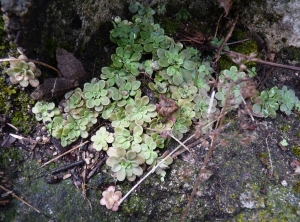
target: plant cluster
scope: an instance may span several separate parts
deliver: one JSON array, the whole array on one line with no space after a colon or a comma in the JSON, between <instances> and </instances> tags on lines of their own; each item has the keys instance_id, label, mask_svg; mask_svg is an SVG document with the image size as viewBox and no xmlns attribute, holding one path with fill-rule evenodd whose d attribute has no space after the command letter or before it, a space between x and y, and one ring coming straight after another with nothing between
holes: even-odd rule
<instances>
[{"instance_id":1,"label":"plant cluster","mask_svg":"<svg viewBox=\"0 0 300 222\"><path fill-rule=\"evenodd\" d=\"M238 71L236 67L223 71L219 77L220 85L216 94L216 99L209 96L211 85L216 82L212 75L214 71L208 62L199 62L200 52L190 47L184 48L183 44L177 43L171 38L165 35L159 24L155 24L153 17L155 11L138 3L130 3L129 11L135 14L130 21L116 17L113 22L114 27L110 32L110 40L118 45L115 52L111 57L111 66L103 67L99 79L95 78L84 84L83 89L77 88L65 94L62 113L54 107L54 103L38 102L32 111L36 114L36 120L43 120L52 136L61 140L61 145L66 146L80 138L87 138L89 131L93 125L97 123L97 118L101 117L111 122L112 131L108 131L105 127L101 127L91 138L93 148L99 151L104 150L108 153L107 165L111 167L114 176L121 181L126 178L131 181L135 180L137 176L141 176L146 164L151 167L159 161L159 150L163 148L167 130L179 139L182 139L183 135L191 130L192 124L196 121L206 123L212 120L215 114L219 113L219 108L224 106L225 97L230 84L242 78L247 74ZM142 85L139 79L142 75L149 76L154 80L147 85L156 95L158 103L152 104L148 96L143 94L141 89ZM230 98L235 109L242 100L240 90L241 84L236 83L230 90ZM163 180L164 171L173 160L169 159L161 165L163 169L155 171L161 174Z\"/></svg>"},{"instance_id":2,"label":"plant cluster","mask_svg":"<svg viewBox=\"0 0 300 222\"><path fill-rule=\"evenodd\" d=\"M116 17L113 22L114 27L110 32L110 40L117 44L116 52L111 56L112 62L110 66L102 68L99 79L95 78L84 84L83 89L77 88L65 94L62 113L52 103L38 101L32 110L36 115L36 120L43 120L52 136L61 140L62 146L67 146L81 137L87 139L90 128L97 123L99 117L109 121L113 129L109 130L102 126L91 138L94 150L107 152L108 158L106 163L111 169L114 177L119 181L127 180L132 181L143 174L143 170L152 168L163 159L159 151L164 148L166 135L170 133L182 140L184 134L190 131L193 123L203 126L215 119L225 105L229 109L237 108L243 101L242 89L245 85L244 79L249 75L234 66L221 72L217 81L213 76L214 71L208 61L199 61L200 52L193 48L189 47L184 48L183 44L177 43L171 38L165 35L160 25L154 23L153 15L155 11L138 3L131 3L129 9L134 15L130 21ZM298 101L293 92L285 87L279 90L275 87L268 91L263 91L254 101L253 111L268 116L276 115L275 111L279 108L288 115ZM118 209L114 203L121 195L114 195L114 189L106 195L101 203L111 209ZM167 167L173 162L172 158L168 158L155 170L161 177L163 182ZM142 93L142 87L149 87L154 93L158 102L151 102L148 96ZM150 77L153 81L142 86L140 78ZM212 86L216 86L217 91L214 97L212 91ZM220 45L221 41L214 39L216 45ZM209 127L201 132L206 133Z\"/></svg>"},{"instance_id":3,"label":"plant cluster","mask_svg":"<svg viewBox=\"0 0 300 222\"><path fill-rule=\"evenodd\" d=\"M28 62L28 58L24 55L20 55L17 59L13 57L10 57L10 66L5 72L10 78L10 82L13 84L19 84L23 87L27 87L29 84L33 87L37 87L39 84L39 80L35 77L40 77L41 73L40 69L37 68L33 62Z\"/></svg>"},{"instance_id":4,"label":"plant cluster","mask_svg":"<svg viewBox=\"0 0 300 222\"><path fill-rule=\"evenodd\" d=\"M293 108L299 106L299 99L295 96L295 92L293 90L289 89L288 90L286 86L283 86L281 90L276 86L269 90L265 90L263 91L255 97L254 96L253 101L254 105L252 107L253 112L264 117L270 117L275 118L276 116L276 111L279 109L287 115L291 114Z\"/></svg>"}]
</instances>

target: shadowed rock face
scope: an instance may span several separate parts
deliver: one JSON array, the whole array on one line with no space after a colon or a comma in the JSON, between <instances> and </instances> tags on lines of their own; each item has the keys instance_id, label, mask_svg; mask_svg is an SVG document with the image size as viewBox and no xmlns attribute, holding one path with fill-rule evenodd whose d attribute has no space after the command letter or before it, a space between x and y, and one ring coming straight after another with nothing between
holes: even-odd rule
<instances>
[{"instance_id":1,"label":"shadowed rock face","mask_svg":"<svg viewBox=\"0 0 300 222\"><path fill-rule=\"evenodd\" d=\"M54 0L50 1L30 0L2 0L1 5L6 17L6 21L5 30L7 31L9 38L27 51L27 55L33 53L41 53L40 45L49 44L49 38L57 40L56 44L63 44L68 46L68 49L79 50L83 46L93 39L93 34L98 33L102 24L112 19L112 17L117 15L123 17L127 12L127 6L130 1L112 0L97 1L87 0L74 0L72 4L68 1L60 1ZM233 3L232 10L238 10L241 16L240 21L245 25L253 32L258 33L264 37L271 50L277 52L282 48L286 46L300 47L300 20L298 14L300 8L300 4L297 0L289 1L290 2L264 0L259 2L255 1L250 3L238 0ZM155 0L150 1L149 0L138 1L148 6L154 6L158 3L169 3L171 7L179 9L183 7L200 18L212 21L213 13L206 14L216 9L220 9L218 0L210 1L187 1L183 4L180 0L173 1L165 0L161 1Z\"/></svg>"}]
</instances>

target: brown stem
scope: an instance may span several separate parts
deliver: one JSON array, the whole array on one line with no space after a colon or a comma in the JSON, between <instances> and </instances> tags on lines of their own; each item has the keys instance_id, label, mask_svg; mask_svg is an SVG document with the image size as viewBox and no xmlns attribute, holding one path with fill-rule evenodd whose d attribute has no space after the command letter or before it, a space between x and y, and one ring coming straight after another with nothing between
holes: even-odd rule
<instances>
[{"instance_id":1,"label":"brown stem","mask_svg":"<svg viewBox=\"0 0 300 222\"><path fill-rule=\"evenodd\" d=\"M239 15L238 13L237 16L236 16L234 21L229 31L224 40L218 49L218 50L215 56L215 63L217 63L220 57L220 55L226 45L227 42L231 36L237 22Z\"/></svg>"},{"instance_id":2,"label":"brown stem","mask_svg":"<svg viewBox=\"0 0 300 222\"><path fill-rule=\"evenodd\" d=\"M42 65L51 69L52 69L58 73L60 77L63 77L62 73L57 69L52 66L42 62L35 60L30 60L30 59L27 61Z\"/></svg>"}]
</instances>

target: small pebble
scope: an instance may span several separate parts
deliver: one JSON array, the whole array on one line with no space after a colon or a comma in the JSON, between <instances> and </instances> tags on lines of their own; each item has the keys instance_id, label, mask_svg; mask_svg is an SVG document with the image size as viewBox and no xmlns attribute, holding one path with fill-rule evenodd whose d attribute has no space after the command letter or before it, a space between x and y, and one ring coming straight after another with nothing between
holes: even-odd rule
<instances>
[{"instance_id":1,"label":"small pebble","mask_svg":"<svg viewBox=\"0 0 300 222\"><path fill-rule=\"evenodd\" d=\"M45 132L46 130L47 132L47 130L46 126L44 126L40 129Z\"/></svg>"},{"instance_id":2,"label":"small pebble","mask_svg":"<svg viewBox=\"0 0 300 222\"><path fill-rule=\"evenodd\" d=\"M90 153L89 156L90 158L94 158L94 154Z\"/></svg>"},{"instance_id":3,"label":"small pebble","mask_svg":"<svg viewBox=\"0 0 300 222\"><path fill-rule=\"evenodd\" d=\"M57 154L56 150L54 153L53 151L53 156L56 156Z\"/></svg>"},{"instance_id":4,"label":"small pebble","mask_svg":"<svg viewBox=\"0 0 300 222\"><path fill-rule=\"evenodd\" d=\"M71 176L71 174L67 174L63 176L63 178L64 180L70 178Z\"/></svg>"},{"instance_id":5,"label":"small pebble","mask_svg":"<svg viewBox=\"0 0 300 222\"><path fill-rule=\"evenodd\" d=\"M36 141L41 142L42 141L42 137L38 136L36 137Z\"/></svg>"},{"instance_id":6,"label":"small pebble","mask_svg":"<svg viewBox=\"0 0 300 222\"><path fill-rule=\"evenodd\" d=\"M43 137L42 139L44 143L49 143L50 139L48 137L44 136Z\"/></svg>"},{"instance_id":7,"label":"small pebble","mask_svg":"<svg viewBox=\"0 0 300 222\"><path fill-rule=\"evenodd\" d=\"M288 184L286 180L282 180L281 182L282 186L286 187Z\"/></svg>"}]
</instances>

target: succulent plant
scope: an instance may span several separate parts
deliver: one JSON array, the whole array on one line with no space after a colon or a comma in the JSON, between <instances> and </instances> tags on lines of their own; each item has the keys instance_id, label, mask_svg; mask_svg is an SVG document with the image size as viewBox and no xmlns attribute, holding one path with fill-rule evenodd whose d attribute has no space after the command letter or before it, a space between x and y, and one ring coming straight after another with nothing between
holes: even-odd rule
<instances>
[{"instance_id":1,"label":"succulent plant","mask_svg":"<svg viewBox=\"0 0 300 222\"><path fill-rule=\"evenodd\" d=\"M233 85L230 90L227 104L227 108L236 108L241 104L243 100L242 95L240 89L240 84L236 84L238 85ZM226 96L228 88L228 84L223 87L218 89L219 91L215 94L215 98L220 101L219 106L222 107L225 105Z\"/></svg>"},{"instance_id":2,"label":"succulent plant","mask_svg":"<svg viewBox=\"0 0 300 222\"><path fill-rule=\"evenodd\" d=\"M40 121L42 120L45 124L47 121L51 121L53 117L59 115L60 113L59 109L56 106L55 108L55 104L52 102L49 103L44 101L40 101L35 104L36 105L32 108L32 112L34 113L37 120Z\"/></svg>"},{"instance_id":3,"label":"succulent plant","mask_svg":"<svg viewBox=\"0 0 300 222\"><path fill-rule=\"evenodd\" d=\"M62 127L56 130L55 132L55 136L56 138L61 140L61 145L65 147L66 146L76 141L79 137L86 138L88 137L88 126L87 126L89 122L87 118L75 119L69 114L68 114L66 119L62 121Z\"/></svg>"},{"instance_id":4,"label":"succulent plant","mask_svg":"<svg viewBox=\"0 0 300 222\"><path fill-rule=\"evenodd\" d=\"M113 102L111 103L107 106L105 107L101 114L101 117L106 120L107 119L109 119L116 109L116 102Z\"/></svg>"},{"instance_id":5,"label":"succulent plant","mask_svg":"<svg viewBox=\"0 0 300 222\"><path fill-rule=\"evenodd\" d=\"M219 40L218 38L214 37L210 43L212 43L210 44L217 47L221 47L220 46L224 40L224 38L222 38ZM229 50L229 47L227 46L224 47L225 50Z\"/></svg>"},{"instance_id":6,"label":"succulent plant","mask_svg":"<svg viewBox=\"0 0 300 222\"><path fill-rule=\"evenodd\" d=\"M48 130L51 134L52 136L56 138L60 138L63 127L63 125L62 125L64 120L62 116L55 116L52 121L49 121L47 125L46 123L46 126Z\"/></svg>"},{"instance_id":7,"label":"succulent plant","mask_svg":"<svg viewBox=\"0 0 300 222\"><path fill-rule=\"evenodd\" d=\"M141 176L143 172L143 170L139 165L144 164L145 160L143 156L131 150L130 150L126 152L126 150L120 147L117 148L111 147L107 150L107 153L109 157L106 162L107 165L111 167L111 169L115 174L116 177L118 181L122 181L126 178L130 181L134 181L136 178L136 176Z\"/></svg>"},{"instance_id":8,"label":"succulent plant","mask_svg":"<svg viewBox=\"0 0 300 222\"><path fill-rule=\"evenodd\" d=\"M222 80L222 75L223 73L224 77L232 79L234 81L236 81L241 78L244 78L246 74L243 72L239 72L236 66L233 66L229 69L231 70L223 70L221 73L221 78Z\"/></svg>"},{"instance_id":9,"label":"succulent plant","mask_svg":"<svg viewBox=\"0 0 300 222\"><path fill-rule=\"evenodd\" d=\"M180 106L179 112L177 112L179 115L189 119L193 119L196 115L196 112L194 110L194 105L196 104L188 100L180 100L178 103L179 108ZM172 116L175 116L176 119L176 113Z\"/></svg>"},{"instance_id":10,"label":"succulent plant","mask_svg":"<svg viewBox=\"0 0 300 222\"><path fill-rule=\"evenodd\" d=\"M92 110L86 107L82 107L71 111L70 113L72 117L72 118L76 119L80 119L85 118L88 120L87 129L91 129L89 128L93 126L93 125L97 123L97 118L99 114L99 112Z\"/></svg>"},{"instance_id":11,"label":"succulent plant","mask_svg":"<svg viewBox=\"0 0 300 222\"><path fill-rule=\"evenodd\" d=\"M166 40L164 34L164 30L161 28L160 28L159 24L154 24L156 25L152 26L154 30L150 33L149 32L141 31L141 36L144 41L143 40L144 47L144 51L148 53L150 52L154 53L160 48L165 48L169 45L163 42Z\"/></svg>"},{"instance_id":12,"label":"succulent plant","mask_svg":"<svg viewBox=\"0 0 300 222\"><path fill-rule=\"evenodd\" d=\"M109 87L111 87L115 85L120 86L121 86L126 83L126 81L129 75L124 69L120 69L108 67L103 67L101 70L102 73L101 73L100 77L108 83Z\"/></svg>"},{"instance_id":13,"label":"succulent plant","mask_svg":"<svg viewBox=\"0 0 300 222\"><path fill-rule=\"evenodd\" d=\"M106 89L106 85L104 80L102 80L98 81L95 77L90 83L85 83L84 86L83 95L86 100L86 106L89 108L93 108L97 111L102 111L104 107L110 104L110 98L109 100L110 94L109 90Z\"/></svg>"},{"instance_id":14,"label":"succulent plant","mask_svg":"<svg viewBox=\"0 0 300 222\"><path fill-rule=\"evenodd\" d=\"M124 47L129 44L130 45L134 44L135 41L140 31L138 26L137 25L133 25L133 23L126 20L121 21L118 17L117 19L116 17L115 22L113 22L114 27L115 28L110 31L110 40L115 43L119 45L117 46Z\"/></svg>"},{"instance_id":15,"label":"succulent plant","mask_svg":"<svg viewBox=\"0 0 300 222\"><path fill-rule=\"evenodd\" d=\"M164 178L166 174L166 172L165 170L169 168L169 165L171 165L173 161L173 159L172 157L168 157L167 159L163 161L163 160L168 154L168 152L165 152L164 154L156 159L149 168L150 169L154 167L154 166L159 164L160 162L160 165L155 169L155 173L161 176L161 181L164 181Z\"/></svg>"},{"instance_id":16,"label":"succulent plant","mask_svg":"<svg viewBox=\"0 0 300 222\"><path fill-rule=\"evenodd\" d=\"M83 106L84 105L83 94L82 90L80 88L76 88L76 89L69 92L65 94L65 101L64 108L64 112L70 112L70 111Z\"/></svg>"},{"instance_id":17,"label":"succulent plant","mask_svg":"<svg viewBox=\"0 0 300 222\"><path fill-rule=\"evenodd\" d=\"M40 77L41 73L40 69L36 68L35 64L32 62L27 62L28 60L26 56L22 55L20 55L18 59L23 59L21 60L10 61L10 67L4 72L7 73L10 77L10 82L13 84L19 84L23 87L27 87L29 84L33 87L37 87L39 84L39 80L35 77ZM14 57L10 57L10 59L15 59Z\"/></svg>"},{"instance_id":18,"label":"succulent plant","mask_svg":"<svg viewBox=\"0 0 300 222\"><path fill-rule=\"evenodd\" d=\"M122 48L123 47L118 47L116 50L116 54L113 54L111 57L114 67L119 68L123 68L128 72L135 76L137 76L139 73L138 66L139 68L139 63L138 63L142 56L143 55L139 52L134 52L131 46L127 45L126 47Z\"/></svg>"},{"instance_id":19,"label":"succulent plant","mask_svg":"<svg viewBox=\"0 0 300 222\"><path fill-rule=\"evenodd\" d=\"M213 100L211 108L209 113L208 112L208 110L211 98L207 95L206 96L202 96L198 94L196 94L193 99L193 100L195 103L194 107L193 107L196 113L196 118L198 119L202 117L202 118L206 118L208 114L209 114L214 113L216 110L217 101L214 99Z\"/></svg>"},{"instance_id":20,"label":"succulent plant","mask_svg":"<svg viewBox=\"0 0 300 222\"><path fill-rule=\"evenodd\" d=\"M115 140L113 143L113 147L118 148L116 147L121 147L124 149L129 149L131 148L133 144L138 144L142 142L142 140L143 128L140 126L135 126L131 133L129 130L122 128L119 127L115 128Z\"/></svg>"},{"instance_id":21,"label":"succulent plant","mask_svg":"<svg viewBox=\"0 0 300 222\"><path fill-rule=\"evenodd\" d=\"M261 114L265 117L270 117L268 116L275 118L276 116L276 110L280 109L279 108L280 95L278 92L278 87L276 86L269 90L265 90L261 92L259 96L254 99L254 104L252 107L253 112L256 114Z\"/></svg>"},{"instance_id":22,"label":"succulent plant","mask_svg":"<svg viewBox=\"0 0 300 222\"><path fill-rule=\"evenodd\" d=\"M161 137L160 134L155 132L155 133L150 134L153 139L155 142L158 148L164 148L165 144L165 138Z\"/></svg>"},{"instance_id":23,"label":"succulent plant","mask_svg":"<svg viewBox=\"0 0 300 222\"><path fill-rule=\"evenodd\" d=\"M160 69L160 68L157 61L151 60L146 60L145 62L140 64L139 69L144 71L146 73L151 76L155 70L156 71Z\"/></svg>"},{"instance_id":24,"label":"succulent plant","mask_svg":"<svg viewBox=\"0 0 300 222\"><path fill-rule=\"evenodd\" d=\"M172 94L172 98L176 100L185 99L190 99L190 101L193 97L195 93L196 94L198 90L197 87L193 86L183 85L185 86L178 87L174 86L170 86L170 91Z\"/></svg>"},{"instance_id":25,"label":"succulent plant","mask_svg":"<svg viewBox=\"0 0 300 222\"><path fill-rule=\"evenodd\" d=\"M138 146L140 150L137 152L140 154L144 157L147 164L150 165L157 159L158 155L156 151L155 150L157 146L156 142L154 141L152 137L151 137L146 134L144 134L143 137L143 143L139 144L137 144L137 148Z\"/></svg>"},{"instance_id":26,"label":"succulent plant","mask_svg":"<svg viewBox=\"0 0 300 222\"><path fill-rule=\"evenodd\" d=\"M126 105L125 110L126 108L126 114L128 118L129 121L134 121L137 125L141 126L145 122L149 123L150 121L151 123L151 119L157 116L156 107L155 105L151 104L149 104L149 97L145 96L144 97L136 99L134 104L130 104Z\"/></svg>"},{"instance_id":27,"label":"succulent plant","mask_svg":"<svg viewBox=\"0 0 300 222\"><path fill-rule=\"evenodd\" d=\"M205 89L205 91L209 91L210 90L210 86L208 84L209 80L211 77L211 75L214 71L212 67L210 66L209 62L202 62L202 63L199 67L195 75L194 81L193 81L195 85L198 89Z\"/></svg>"},{"instance_id":28,"label":"succulent plant","mask_svg":"<svg viewBox=\"0 0 300 222\"><path fill-rule=\"evenodd\" d=\"M159 94L164 94L168 92L168 87L169 83L164 81L160 82L155 82L157 83L150 82L149 84L149 88L153 91L158 93Z\"/></svg>"},{"instance_id":29,"label":"succulent plant","mask_svg":"<svg viewBox=\"0 0 300 222\"><path fill-rule=\"evenodd\" d=\"M103 196L100 202L101 205L105 205L107 209L111 209L113 211L117 211L119 206L118 200L122 197L122 193L119 191L115 191L115 187L113 186L109 186L104 192L103 190L102 196Z\"/></svg>"},{"instance_id":30,"label":"succulent plant","mask_svg":"<svg viewBox=\"0 0 300 222\"><path fill-rule=\"evenodd\" d=\"M113 87L109 88L113 91L112 99L116 101L117 101L117 105L121 107L127 105L128 101L126 100L130 97L134 97L136 94L140 93L138 91L140 87L141 83L141 82L136 80L135 76L130 76L124 84L117 88Z\"/></svg>"},{"instance_id":31,"label":"succulent plant","mask_svg":"<svg viewBox=\"0 0 300 222\"><path fill-rule=\"evenodd\" d=\"M281 98L280 101L280 110L286 114L286 115L290 115L291 113L292 108L293 110L294 105L298 103L299 99L295 96L295 93L292 89L288 90L286 86L283 86L281 90L278 90L278 94L279 94Z\"/></svg>"},{"instance_id":32,"label":"succulent plant","mask_svg":"<svg viewBox=\"0 0 300 222\"><path fill-rule=\"evenodd\" d=\"M174 123L169 119L166 119L160 116L157 117L151 120L150 125L150 130L151 128L153 132L162 133L164 131L168 131L172 129Z\"/></svg>"},{"instance_id":33,"label":"succulent plant","mask_svg":"<svg viewBox=\"0 0 300 222\"><path fill-rule=\"evenodd\" d=\"M95 135L91 137L91 141L93 141L93 148L97 150L97 151L106 150L108 149L108 143L112 143L114 141L114 137L112 133L107 132L105 127L101 127L96 133Z\"/></svg>"},{"instance_id":34,"label":"succulent plant","mask_svg":"<svg viewBox=\"0 0 300 222\"><path fill-rule=\"evenodd\" d=\"M181 117L177 119L176 120L176 121L173 127L172 131L173 135L179 139L179 140L183 138L183 134L188 132L190 129L191 124L192 126L192 121L190 119L182 117Z\"/></svg>"},{"instance_id":35,"label":"succulent plant","mask_svg":"<svg viewBox=\"0 0 300 222\"><path fill-rule=\"evenodd\" d=\"M159 72L162 76L164 79L169 81L169 83L176 85L182 85L180 84L191 82L191 80L192 72L196 70L196 64L194 61L190 60L191 56L190 50L186 49L182 50L183 46L180 42L176 44L172 44L168 50L162 49L158 49L157 51L157 55L159 59L158 62L159 66L165 69L160 72Z\"/></svg>"},{"instance_id":36,"label":"succulent plant","mask_svg":"<svg viewBox=\"0 0 300 222\"><path fill-rule=\"evenodd\" d=\"M116 128L116 127L123 128L127 128L129 127L131 122L128 119L125 112L125 110L122 106L122 108L118 108L111 114L110 118L112 126Z\"/></svg>"}]
</instances>

